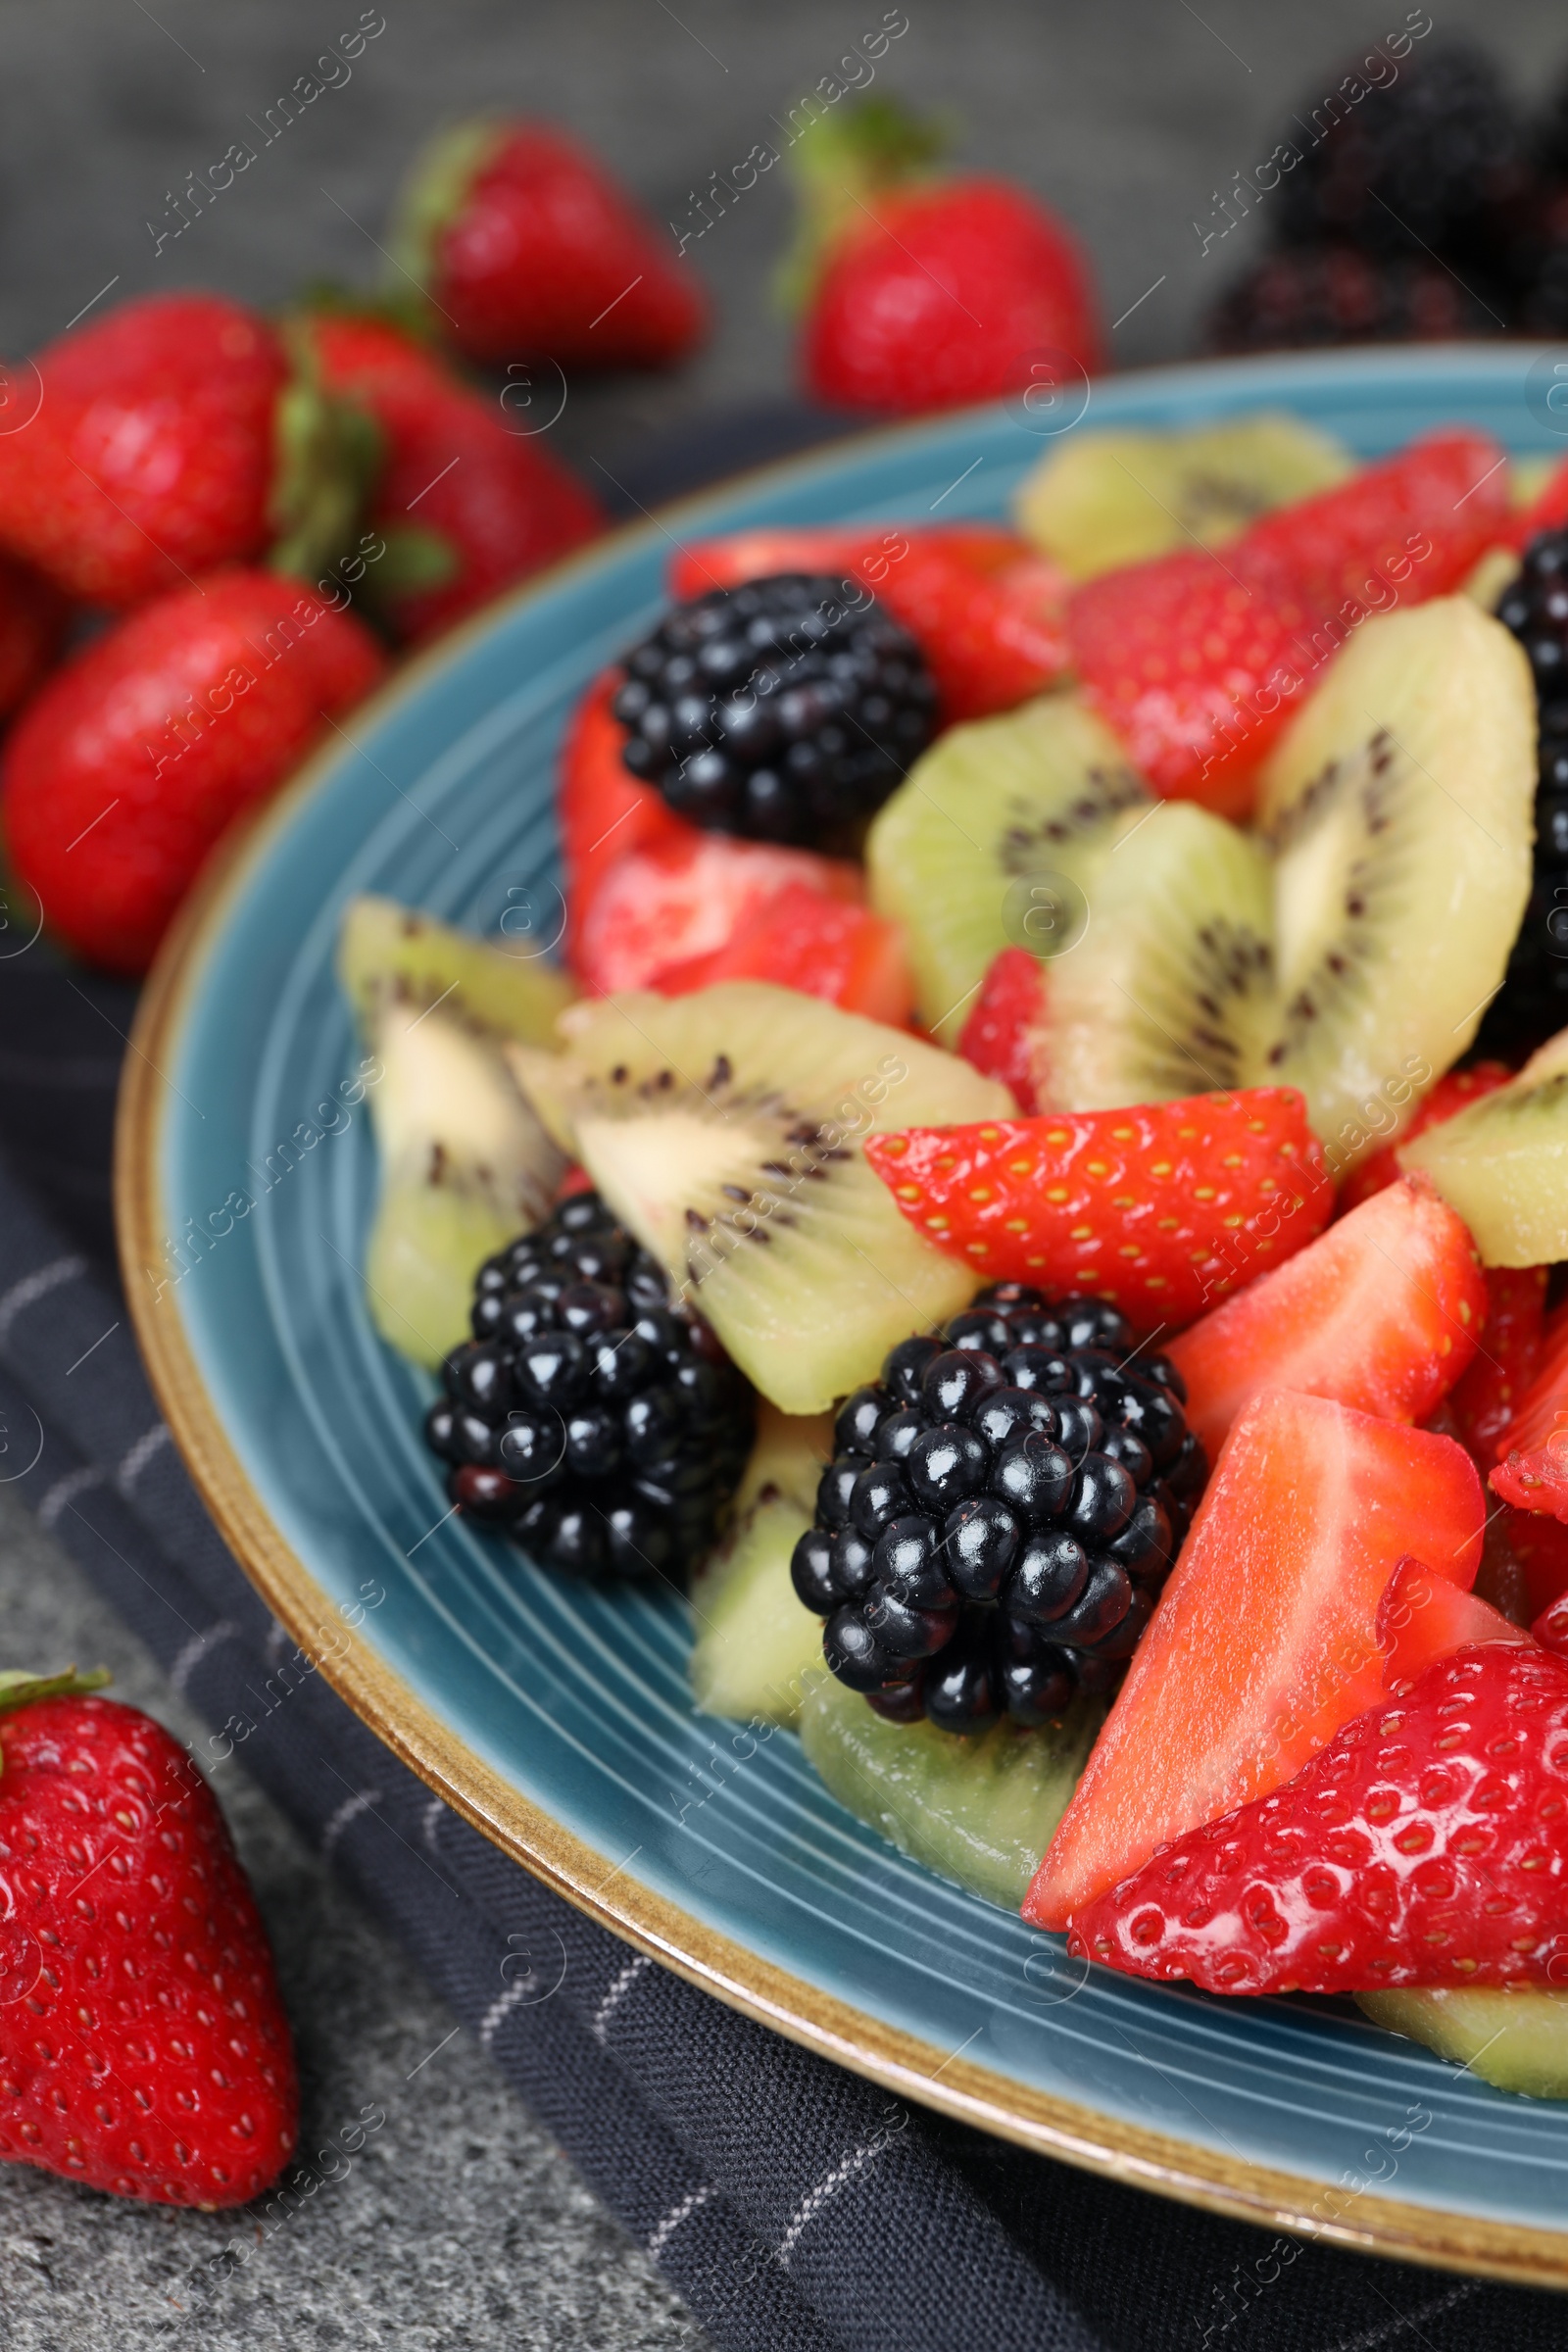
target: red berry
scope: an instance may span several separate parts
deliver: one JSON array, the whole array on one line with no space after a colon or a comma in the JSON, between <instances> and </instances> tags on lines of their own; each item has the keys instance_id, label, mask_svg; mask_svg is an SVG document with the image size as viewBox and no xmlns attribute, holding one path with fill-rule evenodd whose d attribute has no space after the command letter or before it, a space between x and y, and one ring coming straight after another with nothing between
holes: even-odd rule
<instances>
[{"instance_id":1,"label":"red berry","mask_svg":"<svg viewBox=\"0 0 1568 2352\"><path fill-rule=\"evenodd\" d=\"M1568 1323L1559 1309L1542 1331L1540 1362L1496 1446L1501 1457L1490 1477L1493 1491L1519 1511L1549 1515L1568 1524Z\"/></svg>"},{"instance_id":2,"label":"red berry","mask_svg":"<svg viewBox=\"0 0 1568 2352\"><path fill-rule=\"evenodd\" d=\"M1470 1102L1509 1082L1515 1073L1499 1061L1480 1061L1464 1069L1447 1071L1431 1087L1396 1141L1366 1157L1348 1173L1340 1189L1339 1205L1342 1213L1397 1180L1400 1171L1396 1154L1399 1147L1457 1113Z\"/></svg>"},{"instance_id":3,"label":"red berry","mask_svg":"<svg viewBox=\"0 0 1568 2352\"><path fill-rule=\"evenodd\" d=\"M1384 1678L1387 1689L1396 1692L1413 1682L1433 1664L1471 1642L1498 1642L1527 1644L1533 1637L1475 1592L1462 1590L1450 1578L1432 1571L1412 1554L1399 1561L1383 1594L1376 1620L1377 1638L1385 1659Z\"/></svg>"},{"instance_id":4,"label":"red berry","mask_svg":"<svg viewBox=\"0 0 1568 2352\"><path fill-rule=\"evenodd\" d=\"M596 996L655 986L661 974L695 957L710 956L744 934L782 890L797 884L823 898L855 903L862 896L863 876L858 867L803 851L788 850L682 827L695 833L694 840L665 840L620 857L598 883L576 937L575 965L587 989Z\"/></svg>"},{"instance_id":5,"label":"red berry","mask_svg":"<svg viewBox=\"0 0 1568 2352\"><path fill-rule=\"evenodd\" d=\"M435 144L416 181L410 212L420 206L428 246L424 282L458 348L476 361L499 364L539 356L570 368L666 366L686 356L704 337L708 307L699 278L592 154L553 125L521 122L498 125L462 125Z\"/></svg>"},{"instance_id":6,"label":"red berry","mask_svg":"<svg viewBox=\"0 0 1568 2352\"><path fill-rule=\"evenodd\" d=\"M1069 607L1069 639L1086 700L1114 727L1156 793L1194 799L1237 818L1250 812L1259 765L1296 707L1353 629L1373 613L1450 593L1502 532L1508 511L1504 455L1485 434L1451 429L1432 436L1340 485L1261 516L1241 538L1209 554L1184 551L1100 575L1078 588Z\"/></svg>"},{"instance_id":7,"label":"red berry","mask_svg":"<svg viewBox=\"0 0 1568 2352\"><path fill-rule=\"evenodd\" d=\"M1467 1592L1480 1565L1486 1508L1475 1467L1454 1441L1359 1413L1326 1400L1274 1388L1252 1398L1217 1460L1185 1545L1077 1789L1025 1900L1024 1915L1042 1927L1061 1929L1167 1842L1287 1783L1347 1722L1381 1699L1385 1662L1377 1634L1377 1610L1398 1560L1418 1544L1434 1570Z\"/></svg>"},{"instance_id":8,"label":"red berry","mask_svg":"<svg viewBox=\"0 0 1568 2352\"><path fill-rule=\"evenodd\" d=\"M383 675L386 659L362 623L295 583L270 571L234 571L156 600L96 638L48 680L20 716L6 744L0 789L8 845L18 875L39 895L50 929L88 959L130 974L144 970L181 897L228 822L278 785L321 732L323 719L356 704Z\"/></svg>"},{"instance_id":9,"label":"red berry","mask_svg":"<svg viewBox=\"0 0 1568 2352\"><path fill-rule=\"evenodd\" d=\"M1046 1044L1046 972L1042 961L1025 949L1011 947L1002 950L989 966L958 1042L957 1052L986 1075L999 1078L1009 1087L1021 1112L1028 1116L1036 1112L1045 1073L1041 1065Z\"/></svg>"},{"instance_id":10,"label":"red berry","mask_svg":"<svg viewBox=\"0 0 1568 2352\"><path fill-rule=\"evenodd\" d=\"M1548 1268L1485 1268L1487 1308L1476 1355L1446 1400L1454 1428L1479 1462L1489 1465L1496 1460L1538 1368L1543 1348L1544 1297Z\"/></svg>"},{"instance_id":11,"label":"red berry","mask_svg":"<svg viewBox=\"0 0 1568 2352\"><path fill-rule=\"evenodd\" d=\"M25 1702L0 1723L0 1861L10 1893L0 1954L0 2153L108 2192L168 2204L224 2207L250 2202L274 2180L296 2145L298 2098L291 2043L264 1927L213 1795L176 1740L138 1711L95 1696L62 1695Z\"/></svg>"},{"instance_id":12,"label":"red berry","mask_svg":"<svg viewBox=\"0 0 1568 2352\"><path fill-rule=\"evenodd\" d=\"M1121 1970L1161 1980L1184 1977L1214 1992L1332 1994L1402 1985L1464 1986L1561 1983L1568 1954L1563 1889L1568 1868L1564 1781L1568 1771L1568 1663L1536 1647L1470 1645L1433 1665L1404 1696L1374 1706L1348 1725L1285 1787L1188 1833L1073 1915L1071 1948Z\"/></svg>"},{"instance_id":13,"label":"red berry","mask_svg":"<svg viewBox=\"0 0 1568 2352\"><path fill-rule=\"evenodd\" d=\"M1225 1302L1171 1343L1169 1353L1188 1384L1188 1423L1212 1454L1250 1399L1261 1389L1290 1388L1398 1421L1424 1421L1471 1361L1484 1324L1488 1296L1467 1228L1427 1182L1406 1176L1323 1231L1299 1254Z\"/></svg>"},{"instance_id":14,"label":"red berry","mask_svg":"<svg viewBox=\"0 0 1568 2352\"><path fill-rule=\"evenodd\" d=\"M727 980L756 979L796 990L895 1027L906 1025L911 1013L913 989L900 926L860 906L825 899L817 889L793 882L762 903L718 950L664 966L653 974L649 984L663 995L681 995Z\"/></svg>"},{"instance_id":15,"label":"red berry","mask_svg":"<svg viewBox=\"0 0 1568 2352\"><path fill-rule=\"evenodd\" d=\"M1049 1113L1030 1119L879 1134L865 1139L864 1153L911 1224L928 1241L968 1262L986 1281L1020 1280L1059 1293L1089 1292L1116 1305L1143 1331L1188 1322L1211 1299L1310 1240L1327 1218L1332 1196L1298 1092L1265 1087L1111 1110Z\"/></svg>"},{"instance_id":16,"label":"red berry","mask_svg":"<svg viewBox=\"0 0 1568 2352\"><path fill-rule=\"evenodd\" d=\"M69 333L36 356L42 402L30 423L0 438L0 541L80 599L121 607L176 587L217 564L253 559L267 546L275 469L274 416L288 370L281 344L264 318L234 303L201 293L139 299Z\"/></svg>"},{"instance_id":17,"label":"red berry","mask_svg":"<svg viewBox=\"0 0 1568 2352\"><path fill-rule=\"evenodd\" d=\"M620 759L627 732L611 708L623 674L615 668L600 673L577 708L563 749L558 804L567 906L567 952L574 963L582 929L600 885L616 863L633 851L660 843L680 843L693 853L701 840L699 830L673 814L658 791L633 780Z\"/></svg>"}]
</instances>

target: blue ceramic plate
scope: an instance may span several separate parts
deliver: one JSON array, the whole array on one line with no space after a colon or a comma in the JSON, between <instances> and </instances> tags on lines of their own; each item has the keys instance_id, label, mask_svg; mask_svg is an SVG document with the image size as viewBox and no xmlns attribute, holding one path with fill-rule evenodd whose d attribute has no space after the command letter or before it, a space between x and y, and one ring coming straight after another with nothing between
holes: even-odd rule
<instances>
[{"instance_id":1,"label":"blue ceramic plate","mask_svg":"<svg viewBox=\"0 0 1568 2352\"><path fill-rule=\"evenodd\" d=\"M364 1111L301 1155L259 1203L155 1298L145 1268L178 1269L171 1248L245 1188L352 1073L359 1054L331 967L341 909L355 892L379 891L483 932L514 906L548 926L556 894L553 769L565 718L587 679L657 614L669 552L694 534L760 522L1000 517L1061 414L1018 407L870 436L716 492L610 541L416 662L268 815L201 893L147 991L123 1109L121 1202L127 1274L143 1342L174 1432L220 1524L270 1601L302 1642L372 1578L386 1591L332 1676L382 1736L509 1849L615 1928L711 1989L835 2057L982 2126L1187 2197L1411 2256L1568 2283L1568 2108L1514 2099L1351 2016L1298 2002L1222 2001L1079 1970L1052 1939L899 1857L829 1798L787 1733L760 1746L693 1711L686 1691L687 1611L675 1597L586 1591L524 1565L452 1518L417 1431L429 1385L380 1344L364 1313L359 1277L376 1168ZM1264 404L1287 406L1372 455L1446 420L1475 421L1519 451L1557 449L1549 353L1461 348L1172 368L1096 386L1095 423L1183 424Z\"/></svg>"}]
</instances>

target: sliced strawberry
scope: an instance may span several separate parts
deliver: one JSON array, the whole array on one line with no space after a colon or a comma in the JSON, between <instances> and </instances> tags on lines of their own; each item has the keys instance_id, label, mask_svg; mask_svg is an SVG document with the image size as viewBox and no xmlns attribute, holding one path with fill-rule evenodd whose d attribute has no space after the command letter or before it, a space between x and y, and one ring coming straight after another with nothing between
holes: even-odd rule
<instances>
[{"instance_id":1,"label":"sliced strawberry","mask_svg":"<svg viewBox=\"0 0 1568 2352\"><path fill-rule=\"evenodd\" d=\"M1046 974L1043 962L1026 949L1011 947L1002 950L989 967L958 1042L958 1053L985 1074L1007 1083L1021 1111L1027 1116L1037 1112L1042 1058L1046 1034Z\"/></svg>"},{"instance_id":2,"label":"sliced strawberry","mask_svg":"<svg viewBox=\"0 0 1568 2352\"><path fill-rule=\"evenodd\" d=\"M1548 1269L1544 1267L1484 1269L1488 1307L1476 1355L1446 1400L1457 1434L1482 1464L1494 1462L1538 1370L1543 1348L1544 1296Z\"/></svg>"},{"instance_id":3,"label":"sliced strawberry","mask_svg":"<svg viewBox=\"0 0 1568 2352\"><path fill-rule=\"evenodd\" d=\"M1568 1328L1558 1311L1544 1329L1542 1360L1498 1445L1507 1451L1490 1476L1493 1491L1519 1511L1549 1515L1568 1524Z\"/></svg>"},{"instance_id":4,"label":"sliced strawberry","mask_svg":"<svg viewBox=\"0 0 1568 2352\"><path fill-rule=\"evenodd\" d=\"M1562 1771L1568 1723L1568 1663L1535 1646L1470 1645L1429 1667L1405 1696L1371 1707L1279 1791L1198 1827L1077 1910L1069 1949L1115 1968L1160 1981L1186 1977L1213 1992L1332 1994L1393 1986L1559 1984L1568 1948L1563 1904Z\"/></svg>"},{"instance_id":5,"label":"sliced strawberry","mask_svg":"<svg viewBox=\"0 0 1568 2352\"><path fill-rule=\"evenodd\" d=\"M613 865L631 851L665 843L694 847L701 836L668 808L659 792L633 780L619 758L626 731L610 708L623 677L618 667L603 671L589 688L572 720L563 749L558 803L567 905L567 953L575 962L578 938L598 889Z\"/></svg>"},{"instance_id":6,"label":"sliced strawberry","mask_svg":"<svg viewBox=\"0 0 1568 2352\"><path fill-rule=\"evenodd\" d=\"M1470 1102L1507 1083L1515 1073L1498 1061L1482 1061L1462 1070L1451 1070L1437 1080L1396 1141L1365 1158L1348 1173L1340 1189L1339 1203L1342 1214L1398 1179L1400 1170L1396 1155L1397 1148L1451 1117Z\"/></svg>"},{"instance_id":7,"label":"sliced strawberry","mask_svg":"<svg viewBox=\"0 0 1568 2352\"><path fill-rule=\"evenodd\" d=\"M840 573L862 581L916 638L938 686L944 719L950 723L1003 711L1059 682L1067 666L1065 620L1068 578L1024 539L999 525L958 524L939 527L896 526L760 528L687 546L671 561L669 585L678 600L789 570Z\"/></svg>"},{"instance_id":8,"label":"sliced strawberry","mask_svg":"<svg viewBox=\"0 0 1568 2352\"><path fill-rule=\"evenodd\" d=\"M1220 552L1184 551L1097 576L1076 589L1068 609L1068 640L1085 698L1120 733L1134 761L1162 796L1195 799L1234 818L1250 813L1260 763L1300 699L1353 629L1374 612L1443 595L1458 585L1498 532L1507 508L1503 452L1484 434L1456 430L1431 436L1338 486L1266 514Z\"/></svg>"},{"instance_id":9,"label":"sliced strawberry","mask_svg":"<svg viewBox=\"0 0 1568 2352\"><path fill-rule=\"evenodd\" d=\"M1396 1421L1424 1421L1471 1362L1483 1325L1488 1296L1466 1226L1428 1183L1406 1176L1333 1225L1300 1253L1220 1306L1173 1342L1169 1352L1188 1385L1188 1421L1211 1456L1248 1399L1263 1387L1287 1386Z\"/></svg>"},{"instance_id":10,"label":"sliced strawberry","mask_svg":"<svg viewBox=\"0 0 1568 2352\"><path fill-rule=\"evenodd\" d=\"M1014 1278L1059 1292L1091 1292L1120 1307L1142 1331L1189 1322L1207 1301L1311 1239L1327 1218L1332 1195L1298 1092L1266 1087L1112 1110L1043 1114L1033 1119L886 1133L866 1139L866 1157L921 1237L973 1265L989 1281Z\"/></svg>"},{"instance_id":11,"label":"sliced strawberry","mask_svg":"<svg viewBox=\"0 0 1568 2352\"><path fill-rule=\"evenodd\" d=\"M1438 1572L1468 1591L1480 1565L1485 1510L1479 1478L1465 1451L1450 1440L1378 1419L1322 1399L1272 1390L1251 1399L1218 1459L1178 1562L1023 1908L1035 1925L1059 1929L1169 1840L1284 1784L1348 1721L1382 1697L1383 1659L1377 1637L1377 1609L1397 1561L1416 1545Z\"/></svg>"},{"instance_id":12,"label":"sliced strawberry","mask_svg":"<svg viewBox=\"0 0 1568 2352\"><path fill-rule=\"evenodd\" d=\"M745 978L768 981L822 999L895 1027L906 1025L912 1008L913 991L901 926L859 906L824 899L817 890L793 882L758 908L722 948L663 967L652 975L649 985L666 996L683 995L724 980Z\"/></svg>"},{"instance_id":13,"label":"sliced strawberry","mask_svg":"<svg viewBox=\"0 0 1568 2352\"><path fill-rule=\"evenodd\" d=\"M1377 1640L1385 1655L1385 1686L1392 1691L1416 1680L1431 1664L1467 1644L1496 1642L1528 1645L1533 1637L1473 1592L1464 1591L1447 1578L1429 1569L1414 1555L1406 1555L1396 1566L1380 1601L1376 1622Z\"/></svg>"},{"instance_id":14,"label":"sliced strawberry","mask_svg":"<svg viewBox=\"0 0 1568 2352\"><path fill-rule=\"evenodd\" d=\"M1548 1603L1533 1621L1530 1629L1533 1638L1540 1645L1557 1655L1568 1657L1568 1592L1564 1592Z\"/></svg>"},{"instance_id":15,"label":"sliced strawberry","mask_svg":"<svg viewBox=\"0 0 1568 2352\"><path fill-rule=\"evenodd\" d=\"M825 899L856 905L861 897L864 879L859 867L803 851L786 850L681 826L681 838L660 840L622 856L597 881L577 933L573 962L588 991L601 995L653 986L656 974L729 946L786 887L800 886Z\"/></svg>"}]
</instances>

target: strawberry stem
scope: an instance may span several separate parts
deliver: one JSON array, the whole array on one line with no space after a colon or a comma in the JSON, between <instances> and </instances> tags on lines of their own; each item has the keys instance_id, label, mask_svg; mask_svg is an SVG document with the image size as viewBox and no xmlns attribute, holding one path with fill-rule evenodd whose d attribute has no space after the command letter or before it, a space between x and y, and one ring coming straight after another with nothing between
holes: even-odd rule
<instances>
[{"instance_id":1,"label":"strawberry stem","mask_svg":"<svg viewBox=\"0 0 1568 2352\"><path fill-rule=\"evenodd\" d=\"M422 293L428 291L437 237L466 202L470 186L506 134L504 123L482 116L459 122L436 134L418 154L395 203L388 237L388 252L395 277L394 292L406 289L411 278Z\"/></svg>"},{"instance_id":2,"label":"strawberry stem","mask_svg":"<svg viewBox=\"0 0 1568 2352\"><path fill-rule=\"evenodd\" d=\"M364 408L323 390L308 322L290 318L279 330L293 362L293 376L279 395L274 419L274 466L269 519L275 536L267 561L272 570L297 576L313 584L351 548L383 457L383 440L379 427Z\"/></svg>"},{"instance_id":3,"label":"strawberry stem","mask_svg":"<svg viewBox=\"0 0 1568 2352\"><path fill-rule=\"evenodd\" d=\"M797 137L789 152L801 211L794 243L779 271L775 290L784 308L794 311L805 308L831 246L873 207L878 194L933 182L941 175L933 169L952 142L956 126L952 117L915 117L891 97L867 97L857 104L819 113Z\"/></svg>"}]
</instances>

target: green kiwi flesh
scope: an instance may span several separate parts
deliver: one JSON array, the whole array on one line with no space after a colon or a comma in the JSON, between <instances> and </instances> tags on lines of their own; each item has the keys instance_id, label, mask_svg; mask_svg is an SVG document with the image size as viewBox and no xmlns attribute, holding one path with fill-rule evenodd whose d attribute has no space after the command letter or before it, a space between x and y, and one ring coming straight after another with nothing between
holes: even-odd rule
<instances>
[{"instance_id":1,"label":"green kiwi flesh","mask_svg":"<svg viewBox=\"0 0 1568 2352\"><path fill-rule=\"evenodd\" d=\"M1377 2024L1425 2044L1444 2058L1457 2062L1499 2089L1538 2098L1568 2098L1568 1991L1537 1986L1409 1988L1356 1994L1357 2005Z\"/></svg>"}]
</instances>

